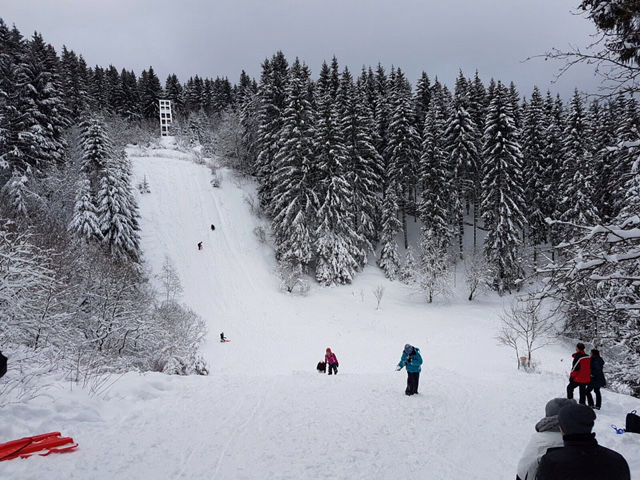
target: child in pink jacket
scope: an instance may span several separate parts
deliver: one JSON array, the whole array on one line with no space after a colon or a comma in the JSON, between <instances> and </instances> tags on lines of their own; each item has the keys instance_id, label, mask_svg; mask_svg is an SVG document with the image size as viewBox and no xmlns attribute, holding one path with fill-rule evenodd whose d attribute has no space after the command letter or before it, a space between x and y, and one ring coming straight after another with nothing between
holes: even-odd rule
<instances>
[{"instance_id":1,"label":"child in pink jacket","mask_svg":"<svg viewBox=\"0 0 640 480\"><path fill-rule=\"evenodd\" d=\"M328 375L332 375L332 372L336 374L337 374L337 368L339 365L336 355L332 352L330 348L327 348L326 350L325 359L326 364L327 362L328 368Z\"/></svg>"}]
</instances>

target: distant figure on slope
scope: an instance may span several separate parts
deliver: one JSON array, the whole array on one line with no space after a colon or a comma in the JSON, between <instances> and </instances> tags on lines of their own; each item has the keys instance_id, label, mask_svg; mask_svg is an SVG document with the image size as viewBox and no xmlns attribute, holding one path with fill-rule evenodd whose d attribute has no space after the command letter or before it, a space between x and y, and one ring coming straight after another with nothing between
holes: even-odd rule
<instances>
[{"instance_id":1,"label":"distant figure on slope","mask_svg":"<svg viewBox=\"0 0 640 480\"><path fill-rule=\"evenodd\" d=\"M590 480L630 480L630 472L628 464L624 457L617 452L599 445L592 430L596 416L593 410L583 405L568 405L561 409L558 416L561 431L563 435L563 447L550 449L542 457L539 464L536 480L567 480L571 479Z\"/></svg>"},{"instance_id":2,"label":"distant figure on slope","mask_svg":"<svg viewBox=\"0 0 640 480\"><path fill-rule=\"evenodd\" d=\"M326 351L325 358L325 362L328 366L328 375L332 375L332 372L336 374L337 376L337 369L339 365L336 355L332 352L330 348L327 348Z\"/></svg>"},{"instance_id":3,"label":"distant figure on slope","mask_svg":"<svg viewBox=\"0 0 640 480\"><path fill-rule=\"evenodd\" d=\"M213 232L215 229L215 228L214 224L211 224L211 227L210 227Z\"/></svg>"},{"instance_id":4,"label":"distant figure on slope","mask_svg":"<svg viewBox=\"0 0 640 480\"><path fill-rule=\"evenodd\" d=\"M421 371L422 358L419 349L408 344L406 344L403 351L401 359L397 367L398 371L405 367L407 371L407 387L405 391L406 395L410 396L418 393L419 376Z\"/></svg>"},{"instance_id":5,"label":"distant figure on slope","mask_svg":"<svg viewBox=\"0 0 640 480\"><path fill-rule=\"evenodd\" d=\"M516 480L535 480L539 463L542 456L551 448L561 447L564 445L558 417L559 412L564 406L577 404L574 399L554 398L547 403L545 409L545 416L535 426L536 433L533 433L524 451L518 464Z\"/></svg>"},{"instance_id":6,"label":"distant figure on slope","mask_svg":"<svg viewBox=\"0 0 640 480\"><path fill-rule=\"evenodd\" d=\"M604 388L606 385L606 380L603 371L604 361L600 355L599 350L593 348L591 351L590 367L591 371L591 380L586 390L586 397L588 405L599 411L601 407L601 397L600 388ZM596 401L594 406L593 398L591 394L592 391L595 392Z\"/></svg>"},{"instance_id":7,"label":"distant figure on slope","mask_svg":"<svg viewBox=\"0 0 640 480\"><path fill-rule=\"evenodd\" d=\"M591 381L590 358L585 352L585 345L579 342L576 346L576 352L572 355L573 359L572 368L570 375L569 383L567 387L567 398L572 399L575 388L579 387L579 403L584 405L586 400L586 392L587 386Z\"/></svg>"},{"instance_id":8,"label":"distant figure on slope","mask_svg":"<svg viewBox=\"0 0 640 480\"><path fill-rule=\"evenodd\" d=\"M197 245L198 250L202 250L203 246L203 242L199 242Z\"/></svg>"},{"instance_id":9,"label":"distant figure on slope","mask_svg":"<svg viewBox=\"0 0 640 480\"><path fill-rule=\"evenodd\" d=\"M225 342L227 341L226 337L225 337L223 332L221 332L220 335L220 340L221 342Z\"/></svg>"}]
</instances>

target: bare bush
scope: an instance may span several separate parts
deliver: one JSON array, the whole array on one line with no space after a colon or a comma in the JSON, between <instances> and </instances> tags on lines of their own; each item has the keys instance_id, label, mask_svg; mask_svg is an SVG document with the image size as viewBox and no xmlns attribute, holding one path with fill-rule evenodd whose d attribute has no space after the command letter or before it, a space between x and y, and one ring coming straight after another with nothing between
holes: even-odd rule
<instances>
[{"instance_id":1,"label":"bare bush","mask_svg":"<svg viewBox=\"0 0 640 480\"><path fill-rule=\"evenodd\" d=\"M251 213L258 218L264 218L264 213L257 198L252 195L245 195L244 198L245 203L248 205Z\"/></svg>"},{"instance_id":2,"label":"bare bush","mask_svg":"<svg viewBox=\"0 0 640 480\"><path fill-rule=\"evenodd\" d=\"M465 282L468 288L469 293L468 300L472 301L475 296L488 290L489 283L492 277L489 264L482 253L475 252L465 260Z\"/></svg>"},{"instance_id":3,"label":"bare bush","mask_svg":"<svg viewBox=\"0 0 640 480\"><path fill-rule=\"evenodd\" d=\"M383 297L385 291L384 286L380 285L379 285L373 290L373 294L375 297L377 302L376 309L377 310L381 309L380 308L380 304Z\"/></svg>"},{"instance_id":4,"label":"bare bush","mask_svg":"<svg viewBox=\"0 0 640 480\"><path fill-rule=\"evenodd\" d=\"M518 367L520 369L520 351L526 358L524 366L528 371L533 369L532 356L533 352L551 343L551 336L553 332L553 327L549 317L541 315L539 303L531 299L517 300L501 315L501 326L497 338L500 344L512 348L516 354Z\"/></svg>"},{"instance_id":5,"label":"bare bush","mask_svg":"<svg viewBox=\"0 0 640 480\"><path fill-rule=\"evenodd\" d=\"M261 244L266 244L267 242L267 235L265 230L263 226L258 226L253 229L254 234L258 240Z\"/></svg>"}]
</instances>

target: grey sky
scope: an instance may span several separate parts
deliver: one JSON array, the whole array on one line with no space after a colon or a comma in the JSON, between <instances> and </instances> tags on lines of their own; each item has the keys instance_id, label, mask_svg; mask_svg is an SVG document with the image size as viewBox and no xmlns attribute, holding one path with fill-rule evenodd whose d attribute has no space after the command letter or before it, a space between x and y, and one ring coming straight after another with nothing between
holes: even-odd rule
<instances>
[{"instance_id":1,"label":"grey sky","mask_svg":"<svg viewBox=\"0 0 640 480\"><path fill-rule=\"evenodd\" d=\"M84 56L89 65L113 65L139 71L153 64L163 83L168 73L175 72L183 81L195 74L203 76L227 76L235 82L242 68L258 79L262 60L280 48L290 60L299 55L316 74L322 61L336 54L341 64L359 72L362 65L395 65L401 67L413 82L423 70L451 85L460 67L470 76L477 68L484 79L514 80L523 93L529 93L533 84L568 95L574 86L587 91L595 91L598 81L584 68L571 71L555 85L549 84L560 64L540 59L522 63L526 57L542 53L552 47L566 48L569 44L585 45L593 31L590 21L572 14L580 0L107 0L0 0L0 14L7 24L15 23L25 37L37 30L58 49L64 44Z\"/></svg>"}]
</instances>

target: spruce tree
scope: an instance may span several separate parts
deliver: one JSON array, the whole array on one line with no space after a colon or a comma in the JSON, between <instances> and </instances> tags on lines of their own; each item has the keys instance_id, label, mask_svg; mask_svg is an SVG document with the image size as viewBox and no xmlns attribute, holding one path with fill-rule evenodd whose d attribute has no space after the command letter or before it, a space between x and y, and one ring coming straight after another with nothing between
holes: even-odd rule
<instances>
[{"instance_id":1,"label":"spruce tree","mask_svg":"<svg viewBox=\"0 0 640 480\"><path fill-rule=\"evenodd\" d=\"M271 59L264 62L259 91L259 99L260 99L257 143L258 155L256 163L256 171L259 183L258 192L261 204L267 213L271 213L273 183L271 178L275 169L279 168L274 164L274 158L279 149L280 133L282 125L286 99L286 91L288 64L282 52L278 52Z\"/></svg>"},{"instance_id":2,"label":"spruce tree","mask_svg":"<svg viewBox=\"0 0 640 480\"><path fill-rule=\"evenodd\" d=\"M351 190L351 214L358 241L358 253L357 258L359 267L363 267L366 263L368 253L373 252L376 239L379 209L379 198L380 172L382 168L382 157L375 149L373 140L374 126L373 118L367 102L365 85L360 81L356 87L348 70L346 68L342 76L337 98L340 109L339 114L339 129L342 134L346 151L345 173L347 182Z\"/></svg>"},{"instance_id":3,"label":"spruce tree","mask_svg":"<svg viewBox=\"0 0 640 480\"><path fill-rule=\"evenodd\" d=\"M104 239L101 231L97 214L97 210L94 202L89 179L84 175L79 182L72 217L68 227L69 231L77 237L87 242L95 241L100 242Z\"/></svg>"},{"instance_id":4,"label":"spruce tree","mask_svg":"<svg viewBox=\"0 0 640 480\"><path fill-rule=\"evenodd\" d=\"M422 189L422 197L419 207L420 218L423 224L423 230L427 231L433 248L438 248L442 255L446 255L450 242L451 233L449 225L449 216L451 197L457 194L449 190L450 180L449 157L447 151L447 140L445 128L445 123L439 103L434 96L429 107L425 122L419 168L420 182Z\"/></svg>"},{"instance_id":5,"label":"spruce tree","mask_svg":"<svg viewBox=\"0 0 640 480\"><path fill-rule=\"evenodd\" d=\"M476 229L479 191L478 158L477 144L478 132L471 116L467 110L470 103L468 86L461 71L456 86L456 93L452 113L449 118L445 133L446 139L447 151L449 158L448 162L452 171L453 190L451 197L451 208L458 238L460 259L463 257L464 222L465 204L474 204L474 248L476 243Z\"/></svg>"},{"instance_id":6,"label":"spruce tree","mask_svg":"<svg viewBox=\"0 0 640 480\"><path fill-rule=\"evenodd\" d=\"M567 224L562 227L566 235L573 236L580 231L578 225L593 225L599 222L599 218L593 202L593 183L592 160L588 135L589 128L582 100L576 89L572 98L563 137L564 143L562 151L562 170L561 185L564 196L560 205L560 219Z\"/></svg>"},{"instance_id":7,"label":"spruce tree","mask_svg":"<svg viewBox=\"0 0 640 480\"><path fill-rule=\"evenodd\" d=\"M513 105L508 90L502 84L497 83L487 115L484 135L483 166L483 182L482 216L487 233L484 244L485 254L494 271L492 286L501 294L508 292L515 288L517 279L521 276L522 270L519 263L518 252L521 242L519 234L524 226L522 174L521 168L522 156L518 135L513 116Z\"/></svg>"},{"instance_id":8,"label":"spruce tree","mask_svg":"<svg viewBox=\"0 0 640 480\"><path fill-rule=\"evenodd\" d=\"M534 246L534 263L537 259L537 251L536 246L546 243L547 239L547 225L545 220L547 216L545 205L547 192L546 178L546 172L548 168L545 155L545 138L547 125L545 121L544 102L538 88L534 86L530 101L523 113L523 129L522 140L523 146L525 202L526 208L525 213L529 230L530 243Z\"/></svg>"},{"instance_id":9,"label":"spruce tree","mask_svg":"<svg viewBox=\"0 0 640 480\"><path fill-rule=\"evenodd\" d=\"M313 148L314 122L309 93L309 71L296 59L290 70L286 91L285 108L282 117L282 129L279 136L279 147L273 163L279 167L274 171L270 180L273 190L270 194L273 204L271 210L273 214L272 228L274 233L277 259L290 266L300 274L313 258L313 237L316 214L319 202L314 189L314 155Z\"/></svg>"},{"instance_id":10,"label":"spruce tree","mask_svg":"<svg viewBox=\"0 0 640 480\"><path fill-rule=\"evenodd\" d=\"M317 215L318 223L315 234L317 255L316 276L317 280L325 285L349 283L353 278L358 265L362 260L361 246L364 241L358 233L355 225L352 190L347 180L348 176L347 164L348 154L340 124L339 114L334 95L335 81L335 69L337 64L334 57L331 70L327 76L327 68L322 69L316 90L316 129L314 141L315 156L317 163L317 188L320 205ZM352 82L349 72L345 82Z\"/></svg>"},{"instance_id":11,"label":"spruce tree","mask_svg":"<svg viewBox=\"0 0 640 480\"><path fill-rule=\"evenodd\" d=\"M415 116L410 86L401 70L398 69L395 73L392 85L391 100L392 114L388 129L388 135L385 155L390 169L397 172L399 203L405 247L408 248L407 214L416 214L416 188L417 166L420 153L420 138L414 127Z\"/></svg>"}]
</instances>

